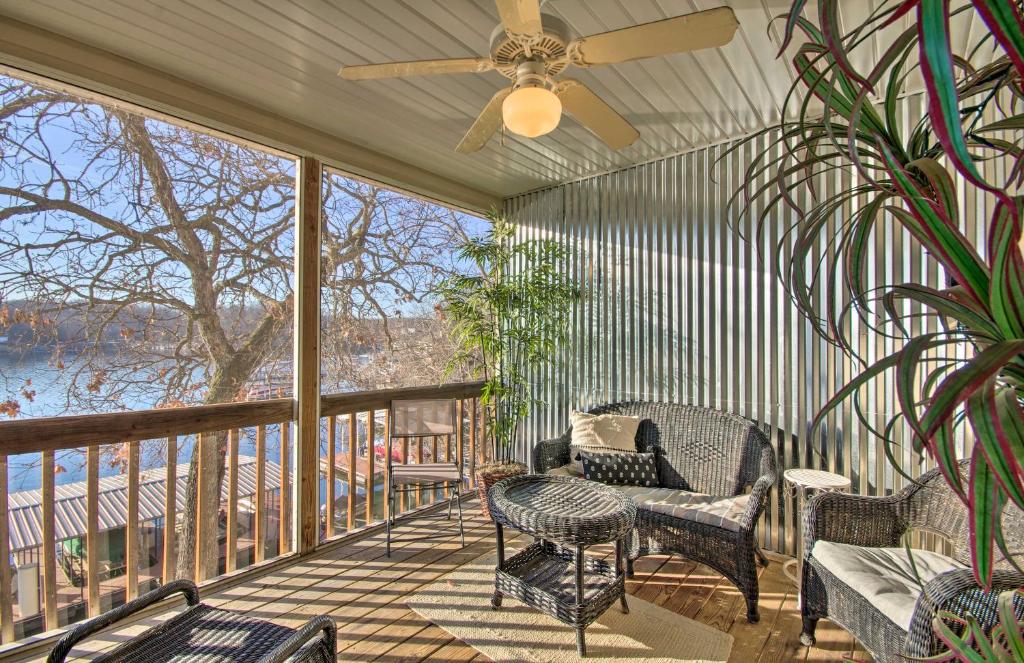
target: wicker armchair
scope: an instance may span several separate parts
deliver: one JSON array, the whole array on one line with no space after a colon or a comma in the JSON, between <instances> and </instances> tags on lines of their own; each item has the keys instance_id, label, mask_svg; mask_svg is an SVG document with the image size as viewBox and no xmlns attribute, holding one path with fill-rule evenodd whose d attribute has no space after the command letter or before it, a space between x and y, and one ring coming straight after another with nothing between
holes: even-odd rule
<instances>
[{"instance_id":1,"label":"wicker armchair","mask_svg":"<svg viewBox=\"0 0 1024 663\"><path fill-rule=\"evenodd\" d=\"M1024 587L1024 576L1002 559L993 577L993 592L983 592L974 581L970 565L967 510L937 469L923 474L916 483L889 497L870 497L839 493L820 494L810 499L803 513L806 555L802 572L802 644L813 645L815 627L820 618L827 617L853 634L879 663L888 663L935 655L944 650L933 630L933 618L940 609L959 615L973 614L987 630L997 623L996 600L999 591ZM926 551L914 551L912 563L900 540L910 528L939 535L953 544L952 557ZM1024 551L1024 514L1010 505L1004 511L1004 531L1010 551ZM1024 599L1016 602L1018 616L1024 615Z\"/></svg>"},{"instance_id":2,"label":"wicker armchair","mask_svg":"<svg viewBox=\"0 0 1024 663\"><path fill-rule=\"evenodd\" d=\"M656 453L660 488L654 489L618 485L638 503L637 525L627 548L629 574L634 560L647 554L676 553L716 569L737 586L746 599L748 621L759 621L757 563L768 564L756 543L755 528L777 480L775 452L763 430L747 418L711 409L681 404L633 401L606 405L589 410L593 414L613 413L641 417L636 439L638 451ZM538 443L534 449L534 470L543 474L569 464L571 429L559 437ZM727 505L729 511L725 516L702 510L702 501Z\"/></svg>"}]
</instances>

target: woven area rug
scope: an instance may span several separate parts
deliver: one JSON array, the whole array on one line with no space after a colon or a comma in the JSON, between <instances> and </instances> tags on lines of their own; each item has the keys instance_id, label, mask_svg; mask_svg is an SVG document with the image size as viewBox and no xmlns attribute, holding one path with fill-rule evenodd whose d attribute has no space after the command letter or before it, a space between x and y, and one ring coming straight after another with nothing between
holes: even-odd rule
<instances>
[{"instance_id":1,"label":"woven area rug","mask_svg":"<svg viewBox=\"0 0 1024 663\"><path fill-rule=\"evenodd\" d=\"M418 614L498 663L512 662L553 663L584 661L591 663L634 660L655 663L718 663L727 661L733 644L732 636L642 600L628 596L630 614L622 614L617 602L586 630L587 656L582 660L576 653L574 630L558 621L505 596L502 609L495 611L490 608L495 560L492 554L477 559L414 593L407 603Z\"/></svg>"}]
</instances>

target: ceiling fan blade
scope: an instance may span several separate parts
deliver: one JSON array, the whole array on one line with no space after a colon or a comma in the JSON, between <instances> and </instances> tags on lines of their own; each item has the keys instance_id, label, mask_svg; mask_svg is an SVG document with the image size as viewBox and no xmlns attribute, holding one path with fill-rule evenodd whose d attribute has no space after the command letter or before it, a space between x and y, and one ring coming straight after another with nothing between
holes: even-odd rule
<instances>
[{"instance_id":1,"label":"ceiling fan blade","mask_svg":"<svg viewBox=\"0 0 1024 663\"><path fill-rule=\"evenodd\" d=\"M543 29L542 27L539 0L495 0L502 23L507 32L522 35L540 35Z\"/></svg>"},{"instance_id":2,"label":"ceiling fan blade","mask_svg":"<svg viewBox=\"0 0 1024 663\"><path fill-rule=\"evenodd\" d=\"M455 58L451 59L425 60L349 66L342 66L338 73L341 78L348 80L363 80L428 75L459 73L474 73L487 71L494 68L493 62L488 58Z\"/></svg>"},{"instance_id":3,"label":"ceiling fan blade","mask_svg":"<svg viewBox=\"0 0 1024 663\"><path fill-rule=\"evenodd\" d=\"M512 90L510 86L495 93L457 146L455 151L466 154L480 150L490 138L502 125L502 103Z\"/></svg>"},{"instance_id":4,"label":"ceiling fan blade","mask_svg":"<svg viewBox=\"0 0 1024 663\"><path fill-rule=\"evenodd\" d=\"M614 63L721 46L728 43L734 36L738 23L731 8L722 7L579 38L570 45L574 63L583 66Z\"/></svg>"},{"instance_id":5,"label":"ceiling fan blade","mask_svg":"<svg viewBox=\"0 0 1024 663\"><path fill-rule=\"evenodd\" d=\"M592 91L589 87L574 79L566 79L558 83L557 93L564 110L570 114L582 125L591 131L612 149L619 150L631 145L639 136L638 131L618 113Z\"/></svg>"}]
</instances>

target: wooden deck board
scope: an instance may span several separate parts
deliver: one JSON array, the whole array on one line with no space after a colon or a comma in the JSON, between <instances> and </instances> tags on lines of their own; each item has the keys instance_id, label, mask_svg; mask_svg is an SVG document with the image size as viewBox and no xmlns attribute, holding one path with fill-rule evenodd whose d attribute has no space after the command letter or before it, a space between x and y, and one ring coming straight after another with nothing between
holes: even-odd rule
<instances>
[{"instance_id":1,"label":"wooden deck board","mask_svg":"<svg viewBox=\"0 0 1024 663\"><path fill-rule=\"evenodd\" d=\"M314 614L329 614L338 624L339 661L366 661L455 663L484 662L488 659L408 609L405 598L467 562L493 551L493 526L484 520L475 501L466 503L466 548L459 545L457 520L446 520L443 511L401 521L394 534L391 558L385 557L383 533L341 545L207 597L203 601L295 627ZM817 632L819 647L808 649L799 644L800 621L796 589L781 572L781 562L776 559L761 574L761 622L749 625L745 617L745 604L738 590L710 568L681 558L654 556L638 560L626 588L632 597L646 600L732 634L736 638L730 663L789 661L840 661L851 655L859 661L871 661L848 633L823 619ZM170 612L101 634L75 655L77 661L88 660L167 617ZM506 540L511 549L523 544L527 539L509 532ZM591 551L597 556L610 557L612 546L599 546Z\"/></svg>"}]
</instances>

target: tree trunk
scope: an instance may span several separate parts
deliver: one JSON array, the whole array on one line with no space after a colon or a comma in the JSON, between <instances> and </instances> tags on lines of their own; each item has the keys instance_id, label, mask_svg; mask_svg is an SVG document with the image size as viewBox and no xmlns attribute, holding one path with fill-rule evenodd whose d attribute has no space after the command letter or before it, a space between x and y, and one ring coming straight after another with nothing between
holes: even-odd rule
<instances>
[{"instance_id":1,"label":"tree trunk","mask_svg":"<svg viewBox=\"0 0 1024 663\"><path fill-rule=\"evenodd\" d=\"M197 523L200 517L198 513L200 490L205 495L213 496L218 506L225 469L225 457L227 445L227 431L221 431L213 434L215 439L217 463L215 472L207 472L205 476L199 477L200 435L196 437L191 453L185 496L184 517L178 539L176 578L196 578L197 533ZM216 371L211 382L211 388L204 403L220 403L233 401L258 366L258 358L254 356L251 361L243 363L234 361ZM205 527L219 528L219 507L212 523L203 522ZM217 575L215 570L211 575Z\"/></svg>"}]
</instances>

